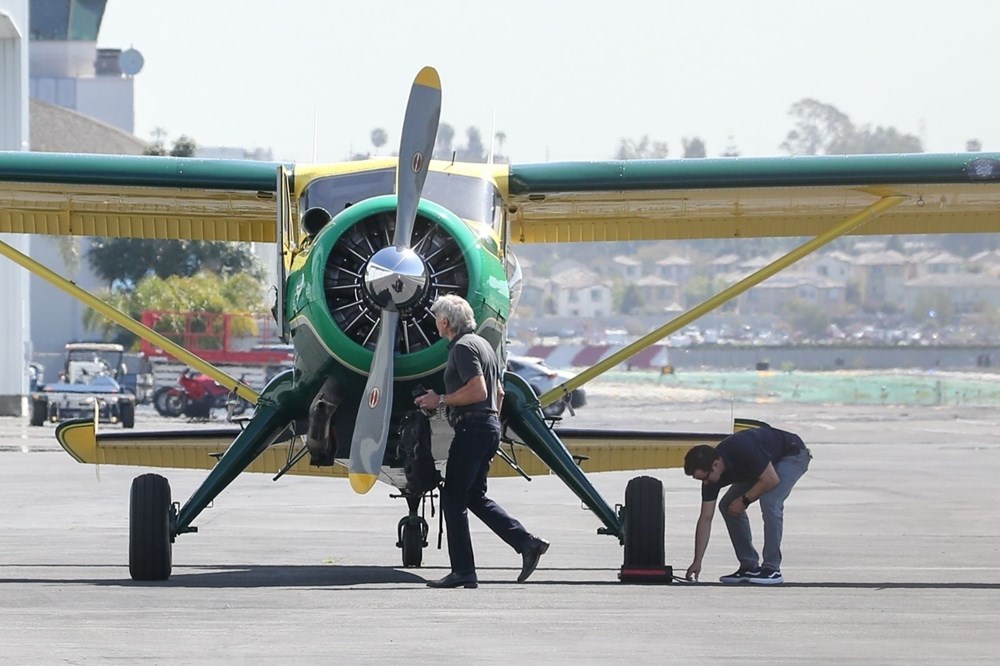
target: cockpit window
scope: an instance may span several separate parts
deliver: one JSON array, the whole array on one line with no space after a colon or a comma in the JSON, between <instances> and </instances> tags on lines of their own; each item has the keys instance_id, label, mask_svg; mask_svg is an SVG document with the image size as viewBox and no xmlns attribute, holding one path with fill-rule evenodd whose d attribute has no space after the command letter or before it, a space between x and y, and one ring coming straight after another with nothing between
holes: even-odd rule
<instances>
[{"instance_id":1,"label":"cockpit window","mask_svg":"<svg viewBox=\"0 0 1000 666\"><path fill-rule=\"evenodd\" d=\"M493 185L488 180L467 176L430 171L421 196L444 207L461 218L489 225L499 232L498 221L503 216L497 214L497 206L503 204ZM306 186L301 198L300 209L305 210L317 206L323 207L334 216L353 204L375 196L393 194L395 182L395 169L381 169L354 173L317 178Z\"/></svg>"}]
</instances>

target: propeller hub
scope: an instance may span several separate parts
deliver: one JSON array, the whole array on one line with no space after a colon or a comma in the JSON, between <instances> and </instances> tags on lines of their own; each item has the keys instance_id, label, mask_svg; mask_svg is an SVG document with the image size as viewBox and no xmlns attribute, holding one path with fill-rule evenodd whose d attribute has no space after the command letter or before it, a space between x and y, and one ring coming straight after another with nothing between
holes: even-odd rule
<instances>
[{"instance_id":1,"label":"propeller hub","mask_svg":"<svg viewBox=\"0 0 1000 666\"><path fill-rule=\"evenodd\" d=\"M409 248L402 248L391 245L381 249L371 257L365 269L364 278L365 289L371 298L383 309L392 305L397 309L403 308L416 302L424 295L428 284L428 277L426 265L419 255Z\"/></svg>"}]
</instances>

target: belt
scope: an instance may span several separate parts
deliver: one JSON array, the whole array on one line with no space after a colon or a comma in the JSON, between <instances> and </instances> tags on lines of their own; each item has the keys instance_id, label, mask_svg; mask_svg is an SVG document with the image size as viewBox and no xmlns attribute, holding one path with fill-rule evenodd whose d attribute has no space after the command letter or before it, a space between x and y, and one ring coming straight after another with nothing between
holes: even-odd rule
<instances>
[{"instance_id":1,"label":"belt","mask_svg":"<svg viewBox=\"0 0 1000 666\"><path fill-rule=\"evenodd\" d=\"M452 425L454 425L467 420L486 420L490 417L495 417L497 413L490 411L477 410L475 411L469 411L454 415L451 419Z\"/></svg>"}]
</instances>

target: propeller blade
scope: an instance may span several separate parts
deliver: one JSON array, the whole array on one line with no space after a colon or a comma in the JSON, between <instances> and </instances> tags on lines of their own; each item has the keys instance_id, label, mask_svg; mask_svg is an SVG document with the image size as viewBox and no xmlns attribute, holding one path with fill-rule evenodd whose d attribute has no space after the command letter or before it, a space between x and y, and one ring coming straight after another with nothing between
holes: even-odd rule
<instances>
[{"instance_id":1,"label":"propeller blade","mask_svg":"<svg viewBox=\"0 0 1000 666\"><path fill-rule=\"evenodd\" d=\"M349 478L352 489L359 494L367 493L375 484L382 464L387 440L393 394L393 366L396 331L400 315L395 309L382 309L380 331L369 376L359 409L353 434L349 465Z\"/></svg>"},{"instance_id":2,"label":"propeller blade","mask_svg":"<svg viewBox=\"0 0 1000 666\"><path fill-rule=\"evenodd\" d=\"M418 74L412 86L403 124L398 161L396 189L398 200L397 216L393 244L398 247L409 247L418 204L426 177L437 134L441 104L441 86L437 71L431 67L424 67Z\"/></svg>"}]
</instances>

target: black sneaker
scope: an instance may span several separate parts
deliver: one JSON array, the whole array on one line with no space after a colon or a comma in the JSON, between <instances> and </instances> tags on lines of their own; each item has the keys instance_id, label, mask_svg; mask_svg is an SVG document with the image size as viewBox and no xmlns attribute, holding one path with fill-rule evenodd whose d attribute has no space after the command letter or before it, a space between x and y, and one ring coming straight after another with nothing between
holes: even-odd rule
<instances>
[{"instance_id":1,"label":"black sneaker","mask_svg":"<svg viewBox=\"0 0 1000 666\"><path fill-rule=\"evenodd\" d=\"M720 582L726 584L736 584L750 582L761 575L760 570L756 569L753 570L741 568L732 574L720 577Z\"/></svg>"},{"instance_id":2,"label":"black sneaker","mask_svg":"<svg viewBox=\"0 0 1000 666\"><path fill-rule=\"evenodd\" d=\"M761 585L781 585L784 581L781 572L778 570L767 568L763 568L759 573L759 574L749 579L750 583Z\"/></svg>"}]
</instances>

